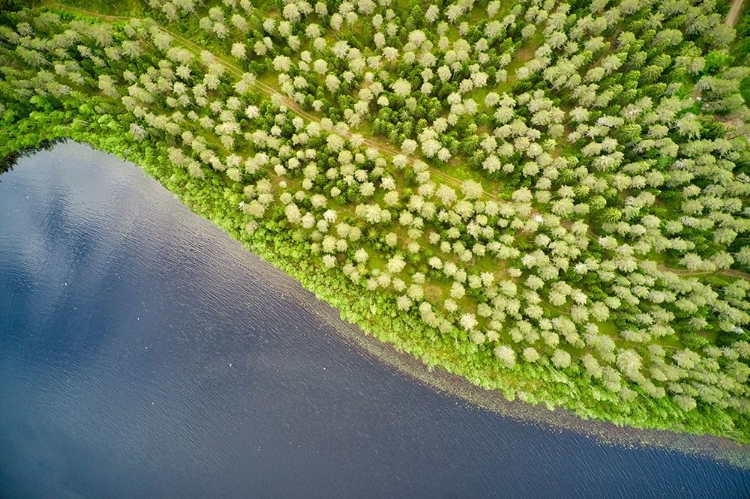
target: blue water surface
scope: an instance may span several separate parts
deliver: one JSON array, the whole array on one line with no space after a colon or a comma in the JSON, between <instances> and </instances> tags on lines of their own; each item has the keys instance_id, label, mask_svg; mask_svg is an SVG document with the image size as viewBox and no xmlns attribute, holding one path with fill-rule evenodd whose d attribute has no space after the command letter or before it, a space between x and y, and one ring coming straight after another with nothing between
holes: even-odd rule
<instances>
[{"instance_id":1,"label":"blue water surface","mask_svg":"<svg viewBox=\"0 0 750 499\"><path fill-rule=\"evenodd\" d=\"M316 311L322 306L290 280L245 250L218 229L193 214L135 166L82 145L68 143L24 159L0 181L0 498L256 498L589 497L750 498L750 473L722 463L658 449L629 449L605 446L572 432L553 432L481 410L427 388L352 347Z\"/></svg>"}]
</instances>

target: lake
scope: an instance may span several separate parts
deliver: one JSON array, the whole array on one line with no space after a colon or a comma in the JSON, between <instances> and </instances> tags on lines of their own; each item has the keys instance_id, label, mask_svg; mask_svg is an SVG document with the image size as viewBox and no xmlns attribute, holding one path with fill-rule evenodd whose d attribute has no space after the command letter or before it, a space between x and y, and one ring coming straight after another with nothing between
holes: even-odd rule
<instances>
[{"instance_id":1,"label":"lake","mask_svg":"<svg viewBox=\"0 0 750 499\"><path fill-rule=\"evenodd\" d=\"M750 498L750 472L720 462L661 449L609 447L572 431L553 431L502 416L438 392L389 367L344 338L334 324L338 314L186 207L134 165L71 142L23 159L0 179L0 498L37 498L428 497L697 497Z\"/></svg>"}]
</instances>

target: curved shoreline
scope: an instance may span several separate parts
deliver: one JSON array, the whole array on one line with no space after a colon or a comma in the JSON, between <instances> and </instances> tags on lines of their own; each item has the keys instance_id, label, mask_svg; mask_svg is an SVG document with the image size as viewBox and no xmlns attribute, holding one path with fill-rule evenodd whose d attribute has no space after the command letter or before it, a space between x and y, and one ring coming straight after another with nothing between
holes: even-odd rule
<instances>
[{"instance_id":1,"label":"curved shoreline","mask_svg":"<svg viewBox=\"0 0 750 499\"><path fill-rule=\"evenodd\" d=\"M189 210L207 220L226 234L229 239L240 244L266 264L267 268L256 269L266 273L267 284L290 293L304 307L334 329L347 344L378 359L399 372L436 391L520 422L539 426L551 431L571 431L595 440L600 443L625 447L655 447L720 461L750 471L750 446L737 443L729 439L708 434L700 435L666 430L638 428L626 425L621 426L600 420L585 419L562 407L549 410L543 405L505 399L499 390L488 390L473 384L467 379L437 366L430 368L414 355L404 352L395 345L378 338L378 331L368 331L340 315L347 311L335 307L332 303L334 296L323 296L315 290L316 284L304 281L305 272L295 266L292 261L265 248L258 247L225 225L228 221L217 219L206 206L196 206L165 184L155 165L142 161L138 154L125 158L121 152L109 151L104 144L87 143L86 138L69 140L118 157L133 164L155 180ZM364 322L364 317L354 317ZM287 277L289 282L280 282Z\"/></svg>"},{"instance_id":2,"label":"curved shoreline","mask_svg":"<svg viewBox=\"0 0 750 499\"><path fill-rule=\"evenodd\" d=\"M525 424L531 424L553 432L570 431L594 440L601 444L632 448L656 448L680 452L684 454L720 461L750 471L750 447L727 439L708 434L701 435L665 430L640 428L597 420L583 418L560 406L550 410L543 404L532 404L518 400L507 400L500 392L482 388L459 376L451 373L438 366L431 368L415 357L398 349L395 345L378 339L376 335L341 317L340 311L314 292L308 289L296 278L283 270L268 257L240 242L246 251L251 251L264 265L253 270L264 275L265 285L291 295L297 303L333 329L346 344L384 363L401 374L406 376L435 391L481 409L489 411ZM222 227L218 226L232 241L239 242Z\"/></svg>"}]
</instances>

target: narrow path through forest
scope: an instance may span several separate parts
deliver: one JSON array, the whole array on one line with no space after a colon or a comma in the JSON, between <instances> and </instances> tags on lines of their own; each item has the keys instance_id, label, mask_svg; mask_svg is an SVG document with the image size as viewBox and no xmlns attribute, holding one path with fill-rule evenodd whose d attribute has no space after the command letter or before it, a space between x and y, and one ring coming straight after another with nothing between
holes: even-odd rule
<instances>
[{"instance_id":1,"label":"narrow path through forest","mask_svg":"<svg viewBox=\"0 0 750 499\"><path fill-rule=\"evenodd\" d=\"M302 110L298 104L276 89L255 79L254 86L271 97L279 96L287 107L307 121L320 123L320 118ZM39 7L52 7L79 13L94 18L110 22L125 21L138 18L123 16L108 15L79 8L56 2L45 2ZM725 269L719 272L696 272L685 269L672 268L661 264L657 267L661 270L685 276L714 275L721 275L750 280L750 274L736 269ZM155 22L158 28L172 37L197 55L206 50L188 39ZM401 152L377 139L364 138L365 143L390 157ZM461 187L462 181L446 172L433 167L429 167L430 173L444 182L455 187ZM214 53L211 53L215 60L233 74L239 77L246 73L242 69ZM733 15L733 22L735 24L741 10L744 0L734 0L726 21L728 25ZM507 203L508 201L500 199L497 195L485 191L483 196L501 203ZM593 240L599 236L589 234ZM345 136L349 137L354 134L346 133Z\"/></svg>"},{"instance_id":2,"label":"narrow path through forest","mask_svg":"<svg viewBox=\"0 0 750 499\"><path fill-rule=\"evenodd\" d=\"M725 24L731 27L734 27L739 19L741 13L744 0L733 0L730 10L725 20Z\"/></svg>"}]
</instances>

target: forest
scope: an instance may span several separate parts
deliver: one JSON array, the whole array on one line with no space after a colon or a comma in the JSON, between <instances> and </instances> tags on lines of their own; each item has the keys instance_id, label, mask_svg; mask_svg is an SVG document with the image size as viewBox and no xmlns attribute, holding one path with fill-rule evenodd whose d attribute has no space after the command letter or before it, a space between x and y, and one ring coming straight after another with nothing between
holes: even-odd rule
<instances>
[{"instance_id":1,"label":"forest","mask_svg":"<svg viewBox=\"0 0 750 499\"><path fill-rule=\"evenodd\" d=\"M0 157L8 158L63 137L86 143L137 163L191 207L340 310L342 317L432 367L441 368L512 399L566 409L578 415L638 427L712 434L750 445L750 205L750 128L750 14L732 20L730 1L712 0L444 0L320 0L121 0L3 1L0 9Z\"/></svg>"}]
</instances>

